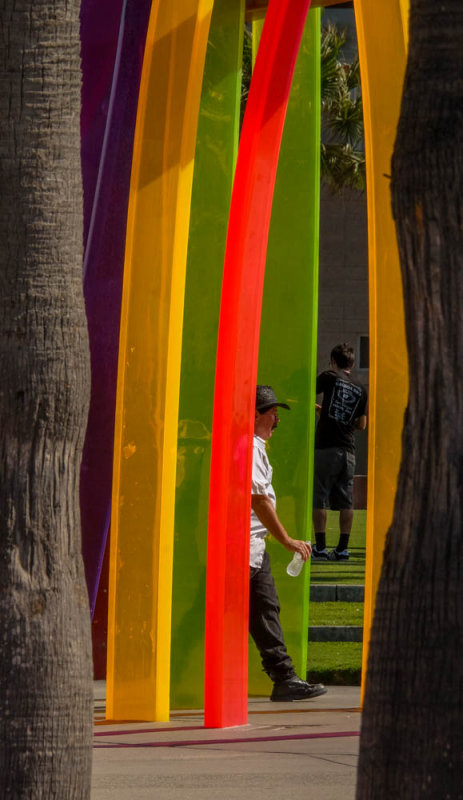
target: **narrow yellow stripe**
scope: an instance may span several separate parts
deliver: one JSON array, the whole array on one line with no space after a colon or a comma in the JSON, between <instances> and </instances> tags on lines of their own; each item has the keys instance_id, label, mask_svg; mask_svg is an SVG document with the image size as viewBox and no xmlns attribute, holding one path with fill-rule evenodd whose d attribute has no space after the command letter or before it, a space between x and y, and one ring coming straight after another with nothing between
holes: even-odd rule
<instances>
[{"instance_id":1,"label":"narrow yellow stripe","mask_svg":"<svg viewBox=\"0 0 463 800\"><path fill-rule=\"evenodd\" d=\"M369 241L370 321L370 370L367 547L363 667L363 681L365 681L368 647L376 594L381 568L386 534L391 522L401 454L401 435L408 394L408 363L405 337L402 286L395 228L391 212L390 185L391 159L399 116L406 56L403 21L405 8L405 0L354 0L362 78L366 149Z\"/></svg>"},{"instance_id":2,"label":"narrow yellow stripe","mask_svg":"<svg viewBox=\"0 0 463 800\"><path fill-rule=\"evenodd\" d=\"M407 50L408 44L409 20L409 14L410 0L400 0L400 5L402 17L403 31L405 46Z\"/></svg>"},{"instance_id":3,"label":"narrow yellow stripe","mask_svg":"<svg viewBox=\"0 0 463 800\"><path fill-rule=\"evenodd\" d=\"M204 62L213 0L165 0L153 3L143 65L135 138L127 225L126 254L122 305L116 418L112 512L108 635L107 718L166 721L169 717L170 648L173 533L179 383L186 260L196 131Z\"/></svg>"}]
</instances>

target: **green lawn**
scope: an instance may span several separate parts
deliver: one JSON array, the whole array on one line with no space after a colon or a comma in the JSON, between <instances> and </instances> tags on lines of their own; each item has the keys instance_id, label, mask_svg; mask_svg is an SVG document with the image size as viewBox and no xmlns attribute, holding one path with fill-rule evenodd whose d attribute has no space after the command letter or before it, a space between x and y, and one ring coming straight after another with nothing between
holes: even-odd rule
<instances>
[{"instance_id":1,"label":"green lawn","mask_svg":"<svg viewBox=\"0 0 463 800\"><path fill-rule=\"evenodd\" d=\"M362 644L349 642L337 643L308 642L308 679L313 682L321 681L329 685L359 685L361 678ZM366 510L357 510L354 514L354 522L349 544L350 558L349 562L311 562L311 584L346 584L363 585L365 578L365 552ZM311 602L309 608L309 625L363 625L363 603L326 602L322 603ZM337 545L339 530L338 523L339 515L329 510L327 528L327 546L329 551Z\"/></svg>"},{"instance_id":2,"label":"green lawn","mask_svg":"<svg viewBox=\"0 0 463 800\"><path fill-rule=\"evenodd\" d=\"M323 602L325 603L311 602L309 608L309 626L316 626L324 625L337 626L359 626L363 625L364 604L359 602Z\"/></svg>"},{"instance_id":3,"label":"green lawn","mask_svg":"<svg viewBox=\"0 0 463 800\"><path fill-rule=\"evenodd\" d=\"M322 682L328 685L360 685L361 678L362 644L349 642L341 643L308 643L308 681L313 682Z\"/></svg>"},{"instance_id":4,"label":"green lawn","mask_svg":"<svg viewBox=\"0 0 463 800\"><path fill-rule=\"evenodd\" d=\"M366 510L355 510L354 515L354 521L349 544L350 560L346 562L311 562L311 583L354 584L363 585L365 573L365 545L366 523ZM328 510L327 533L327 546L330 551L337 545L339 536L339 514Z\"/></svg>"}]
</instances>

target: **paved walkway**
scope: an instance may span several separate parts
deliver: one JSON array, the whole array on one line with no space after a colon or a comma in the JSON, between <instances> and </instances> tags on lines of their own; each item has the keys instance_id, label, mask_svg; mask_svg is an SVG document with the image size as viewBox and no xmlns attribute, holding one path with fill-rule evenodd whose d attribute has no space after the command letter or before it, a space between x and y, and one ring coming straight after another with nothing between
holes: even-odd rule
<instances>
[{"instance_id":1,"label":"paved walkway","mask_svg":"<svg viewBox=\"0 0 463 800\"><path fill-rule=\"evenodd\" d=\"M331 687L327 694L310 701L276 704L261 698L249 698L249 725L224 729L203 729L203 711L172 711L170 723L127 723L107 724L104 719L104 682L95 682L95 734L92 800L238 800L301 800L354 800L360 719L359 707L360 691L358 687Z\"/></svg>"}]
</instances>

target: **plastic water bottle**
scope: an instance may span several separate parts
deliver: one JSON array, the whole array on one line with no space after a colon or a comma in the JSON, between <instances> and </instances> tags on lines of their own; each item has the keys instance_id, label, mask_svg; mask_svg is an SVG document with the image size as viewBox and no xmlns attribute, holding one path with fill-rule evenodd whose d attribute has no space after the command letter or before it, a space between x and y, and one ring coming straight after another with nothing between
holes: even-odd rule
<instances>
[{"instance_id":1,"label":"plastic water bottle","mask_svg":"<svg viewBox=\"0 0 463 800\"><path fill-rule=\"evenodd\" d=\"M291 561L288 565L286 569L287 574L293 577L297 577L300 573L305 562L304 562L300 553L296 552L293 557ZM307 540L307 544L311 545L311 542Z\"/></svg>"}]
</instances>

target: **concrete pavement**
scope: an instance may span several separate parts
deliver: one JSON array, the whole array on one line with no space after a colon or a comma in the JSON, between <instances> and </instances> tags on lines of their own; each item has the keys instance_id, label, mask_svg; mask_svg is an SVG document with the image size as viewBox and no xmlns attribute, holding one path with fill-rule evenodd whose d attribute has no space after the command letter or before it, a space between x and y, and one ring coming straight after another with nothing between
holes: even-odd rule
<instances>
[{"instance_id":1,"label":"concrete pavement","mask_svg":"<svg viewBox=\"0 0 463 800\"><path fill-rule=\"evenodd\" d=\"M360 721L360 689L356 687L330 687L327 694L310 701L276 704L262 698L249 698L249 725L234 728L205 730L202 710L172 711L169 723L107 723L104 719L105 682L95 682L95 728L92 800L231 800L269 800L301 800L354 800Z\"/></svg>"}]
</instances>

